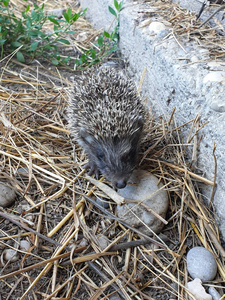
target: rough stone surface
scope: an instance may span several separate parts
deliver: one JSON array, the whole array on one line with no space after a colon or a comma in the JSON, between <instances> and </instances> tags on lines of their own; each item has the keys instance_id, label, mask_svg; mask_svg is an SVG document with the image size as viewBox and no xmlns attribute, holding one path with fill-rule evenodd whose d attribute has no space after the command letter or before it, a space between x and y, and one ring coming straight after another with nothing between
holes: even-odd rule
<instances>
[{"instance_id":1,"label":"rough stone surface","mask_svg":"<svg viewBox=\"0 0 225 300\"><path fill-rule=\"evenodd\" d=\"M169 203L168 196L166 191L162 189L162 184L158 184L158 179L153 175L142 170L135 170L129 180L127 186L123 189L118 190L118 193L122 196L127 199L137 200L143 203L145 206L136 203L130 203L123 205L117 205L117 213L118 217L122 219L130 225L144 233L149 235L151 232L148 227L156 233L159 233L162 229L164 225L163 222L153 215L152 213L147 211L146 206L153 210L155 212L162 217L165 218ZM142 200L147 199L144 201Z\"/></svg>"},{"instance_id":2,"label":"rough stone surface","mask_svg":"<svg viewBox=\"0 0 225 300\"><path fill-rule=\"evenodd\" d=\"M9 206L15 202L16 195L15 191L11 188L7 186L3 183L0 183L0 206L2 206L4 208Z\"/></svg>"},{"instance_id":3,"label":"rough stone surface","mask_svg":"<svg viewBox=\"0 0 225 300\"><path fill-rule=\"evenodd\" d=\"M194 247L188 252L187 257L187 269L189 273L193 279L198 278L202 280L203 282L205 281L209 281L214 279L217 273L217 265L214 257L212 253L208 250L203 247Z\"/></svg>"},{"instance_id":4,"label":"rough stone surface","mask_svg":"<svg viewBox=\"0 0 225 300\"><path fill-rule=\"evenodd\" d=\"M187 283L187 287L189 291L193 294L196 300L212 300L212 296L209 294L207 294L204 288L201 283L201 280L198 278L197 278L192 281ZM190 297L188 298L191 300L194 298Z\"/></svg>"},{"instance_id":5,"label":"rough stone surface","mask_svg":"<svg viewBox=\"0 0 225 300\"><path fill-rule=\"evenodd\" d=\"M224 175L225 171L225 158L224 154L225 142L224 136L225 128L225 107L224 103L225 81L222 74L225 70L225 62L222 58L215 61L209 58L208 50L193 41L189 41L186 37L179 37L179 44L174 38L164 39L165 35L171 30L170 26L157 12L152 18L148 16L149 26L146 26L144 18L144 11L154 12L154 7L151 7L151 2L137 1L136 2L125 0L120 16L120 26L119 30L120 38L120 50L123 56L129 64L128 70L130 74L135 74L135 81L139 83L145 66L147 69L142 87L142 94L150 99L149 105L156 115L163 115L167 120L176 106L176 122L180 125L190 120L195 118L198 113L201 117L201 124L208 122L210 123L200 131L203 137L199 148L198 167L206 176L209 180L214 180L214 160L213 155L214 141L217 147L215 152L217 159L217 187L214 199L214 203L221 231L225 238L225 179ZM88 7L87 16L92 23L98 28L102 28L108 30L114 18L108 11L108 6L113 6L113 0L83 0L82 3L83 8ZM151 23L156 21L164 24L166 29L156 34L151 34L149 27ZM180 4L183 3L191 7L193 3L197 4L198 0L179 0ZM205 193L206 199L210 199L211 191L211 187L205 187L203 192ZM198 3L195 11L199 11L201 4ZM216 74L211 72L221 72Z\"/></svg>"}]
</instances>

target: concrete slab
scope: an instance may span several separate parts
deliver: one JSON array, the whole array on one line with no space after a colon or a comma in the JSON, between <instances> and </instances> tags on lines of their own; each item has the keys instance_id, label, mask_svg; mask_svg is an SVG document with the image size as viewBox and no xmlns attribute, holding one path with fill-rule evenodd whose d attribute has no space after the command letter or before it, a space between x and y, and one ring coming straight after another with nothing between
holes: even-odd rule
<instances>
[{"instance_id":1,"label":"concrete slab","mask_svg":"<svg viewBox=\"0 0 225 300\"><path fill-rule=\"evenodd\" d=\"M188 35L181 36L174 34L170 23L156 11L149 1L124 1L123 9L120 16L120 50L123 56L129 64L129 69L135 78L136 82L139 82L144 68L147 69L142 89L142 94L150 99L153 112L158 115L163 114L167 119L176 106L176 121L180 124L195 118L198 113L201 117L201 124L210 123L200 131L204 138L200 144L199 159L199 167L210 181L214 179L214 161L213 154L214 142L217 147L216 152L218 168L217 181L218 186L214 198L214 203L219 221L222 234L225 237L225 165L225 157L224 153L225 145L225 58L212 59L209 54L209 50L197 42L188 39ZM114 18L108 11L108 5L113 6L113 0L82 0L83 9L88 7L87 16L96 27L108 30ZM211 189L202 191L209 197ZM148 19L144 18L147 13Z\"/></svg>"}]
</instances>

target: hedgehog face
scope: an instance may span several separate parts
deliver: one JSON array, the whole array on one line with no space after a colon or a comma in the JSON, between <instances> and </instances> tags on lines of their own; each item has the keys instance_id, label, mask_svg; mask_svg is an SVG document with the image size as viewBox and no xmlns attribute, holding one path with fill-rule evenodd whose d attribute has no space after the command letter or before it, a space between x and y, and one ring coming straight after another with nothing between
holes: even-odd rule
<instances>
[{"instance_id":1,"label":"hedgehog face","mask_svg":"<svg viewBox=\"0 0 225 300\"><path fill-rule=\"evenodd\" d=\"M132 146L131 143L122 141L115 144L107 143L102 147L103 144L97 145L95 158L95 162L99 170L112 184L116 188L123 188L125 187L130 176L136 164L137 146Z\"/></svg>"},{"instance_id":2,"label":"hedgehog face","mask_svg":"<svg viewBox=\"0 0 225 300\"><path fill-rule=\"evenodd\" d=\"M132 172L135 167L141 128L138 130L128 139L123 138L121 139L117 138L104 140L99 140L83 131L81 135L82 142L81 142L89 158L89 165L93 172L99 172L106 177L106 179L110 181L114 187L119 189L125 187L130 176Z\"/></svg>"}]
</instances>

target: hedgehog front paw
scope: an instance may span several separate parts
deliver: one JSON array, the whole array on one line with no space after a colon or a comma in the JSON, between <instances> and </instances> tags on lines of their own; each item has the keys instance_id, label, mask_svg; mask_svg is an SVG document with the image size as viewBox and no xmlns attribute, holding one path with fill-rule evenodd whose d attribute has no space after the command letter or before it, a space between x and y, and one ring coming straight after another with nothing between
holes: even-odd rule
<instances>
[{"instance_id":1,"label":"hedgehog front paw","mask_svg":"<svg viewBox=\"0 0 225 300\"><path fill-rule=\"evenodd\" d=\"M96 179L98 180L100 175L100 173L95 163L89 161L84 167L87 171L89 168L88 175L90 175L90 176L94 174L95 174Z\"/></svg>"}]
</instances>

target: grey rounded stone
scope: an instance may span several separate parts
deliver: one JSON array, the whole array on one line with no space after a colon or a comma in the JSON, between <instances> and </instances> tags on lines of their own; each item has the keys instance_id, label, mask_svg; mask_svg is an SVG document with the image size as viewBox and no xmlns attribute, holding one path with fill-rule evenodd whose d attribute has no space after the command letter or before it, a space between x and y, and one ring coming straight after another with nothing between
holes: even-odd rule
<instances>
[{"instance_id":1,"label":"grey rounded stone","mask_svg":"<svg viewBox=\"0 0 225 300\"><path fill-rule=\"evenodd\" d=\"M215 277L217 273L217 266L216 261L212 253L208 250L203 247L194 247L188 252L187 257L187 268L190 275L193 279L197 278L201 279L202 282L213 280Z\"/></svg>"},{"instance_id":2,"label":"grey rounded stone","mask_svg":"<svg viewBox=\"0 0 225 300\"><path fill-rule=\"evenodd\" d=\"M222 113L225 112L225 106L223 102L218 102L218 101L216 102L212 102L210 106L214 111Z\"/></svg>"},{"instance_id":3,"label":"grey rounded stone","mask_svg":"<svg viewBox=\"0 0 225 300\"><path fill-rule=\"evenodd\" d=\"M105 199L103 199L99 197L96 198L96 203L100 205L101 206L106 209L109 208L109 201Z\"/></svg>"},{"instance_id":4,"label":"grey rounded stone","mask_svg":"<svg viewBox=\"0 0 225 300\"><path fill-rule=\"evenodd\" d=\"M214 287L210 286L208 290L208 292L212 297L213 300L220 300L222 296L223 295L220 295L216 289Z\"/></svg>"},{"instance_id":5,"label":"grey rounded stone","mask_svg":"<svg viewBox=\"0 0 225 300\"><path fill-rule=\"evenodd\" d=\"M148 227L157 234L163 229L164 223L146 209L148 207L159 215L163 218L165 218L169 203L167 192L163 189L159 190L162 188L162 184L158 184L158 178L153 175L152 174L142 170L135 170L131 176L126 187L123 189L119 189L118 193L125 198L139 201L139 203L128 203L124 205L117 205L117 213L118 217L122 219L130 225L144 233L150 235L152 234Z\"/></svg>"},{"instance_id":6,"label":"grey rounded stone","mask_svg":"<svg viewBox=\"0 0 225 300\"><path fill-rule=\"evenodd\" d=\"M0 183L0 206L4 207L3 208L7 207L11 205L15 202L16 194L14 190L10 187L6 186L4 183Z\"/></svg>"}]
</instances>

